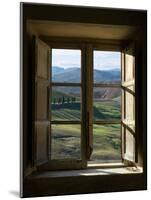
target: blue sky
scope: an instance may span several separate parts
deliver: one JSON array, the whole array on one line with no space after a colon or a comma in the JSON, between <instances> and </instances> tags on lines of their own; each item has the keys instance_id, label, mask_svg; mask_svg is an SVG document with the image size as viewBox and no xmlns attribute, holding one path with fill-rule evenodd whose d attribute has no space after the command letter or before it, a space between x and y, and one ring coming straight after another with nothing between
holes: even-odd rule
<instances>
[{"instance_id":1,"label":"blue sky","mask_svg":"<svg viewBox=\"0 0 151 200\"><path fill-rule=\"evenodd\" d=\"M76 50L58 49L52 49L52 66L58 66L62 67L66 69L72 67L81 67L81 52L80 50ZM94 51L94 67L95 69L104 70L116 69L120 69L120 52L102 51Z\"/></svg>"}]
</instances>

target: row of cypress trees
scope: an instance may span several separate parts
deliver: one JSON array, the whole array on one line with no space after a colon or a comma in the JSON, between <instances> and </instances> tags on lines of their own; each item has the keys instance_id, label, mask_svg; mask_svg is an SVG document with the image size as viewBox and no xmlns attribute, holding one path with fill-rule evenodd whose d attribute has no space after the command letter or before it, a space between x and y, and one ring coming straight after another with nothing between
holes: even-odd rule
<instances>
[{"instance_id":1,"label":"row of cypress trees","mask_svg":"<svg viewBox=\"0 0 151 200\"><path fill-rule=\"evenodd\" d=\"M76 101L76 97L66 97L62 96L64 97L53 98L52 100L52 104L60 104L71 103L75 103Z\"/></svg>"}]
</instances>

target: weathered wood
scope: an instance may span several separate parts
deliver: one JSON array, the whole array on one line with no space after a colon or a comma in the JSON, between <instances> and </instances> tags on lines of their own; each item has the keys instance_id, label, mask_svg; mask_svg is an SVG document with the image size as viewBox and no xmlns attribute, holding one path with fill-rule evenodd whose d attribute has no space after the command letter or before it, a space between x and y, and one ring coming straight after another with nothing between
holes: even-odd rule
<instances>
[{"instance_id":1,"label":"weathered wood","mask_svg":"<svg viewBox=\"0 0 151 200\"><path fill-rule=\"evenodd\" d=\"M122 65L122 113L123 111L122 118L122 139L123 137L122 146L122 152L123 160L128 160L133 163L137 160L135 160L136 156L136 145L135 143L137 135L135 132L135 56L134 45L133 43L129 45L123 50Z\"/></svg>"},{"instance_id":2,"label":"weathered wood","mask_svg":"<svg viewBox=\"0 0 151 200\"><path fill-rule=\"evenodd\" d=\"M35 135L35 152L36 150L35 159L35 164L38 166L44 163L45 163L49 160L48 147L48 143L49 139L48 141L49 133L49 125L41 124L36 124Z\"/></svg>"},{"instance_id":3,"label":"weathered wood","mask_svg":"<svg viewBox=\"0 0 151 200\"><path fill-rule=\"evenodd\" d=\"M51 124L81 124L83 123L79 120L80 121L76 121L72 120L74 121L68 120L69 121L65 120L67 121L60 120L56 121L58 120L53 120L52 119Z\"/></svg>"},{"instance_id":4,"label":"weathered wood","mask_svg":"<svg viewBox=\"0 0 151 200\"><path fill-rule=\"evenodd\" d=\"M93 124L101 124L99 125L108 124L120 124L121 122L121 120L96 120L98 121L93 121Z\"/></svg>"},{"instance_id":5,"label":"weathered wood","mask_svg":"<svg viewBox=\"0 0 151 200\"><path fill-rule=\"evenodd\" d=\"M86 81L86 85L87 99L90 99L86 101L86 106L87 106L86 110L87 116L87 159L89 160L93 150L93 126L92 128L93 122L93 49L92 44L87 44L86 47L86 66L87 72Z\"/></svg>"},{"instance_id":6,"label":"weathered wood","mask_svg":"<svg viewBox=\"0 0 151 200\"><path fill-rule=\"evenodd\" d=\"M33 140L34 166L38 166L49 161L49 136L50 132L49 113L49 108L50 110L49 101L49 90L50 70L50 51L49 46L48 46L43 42L39 39L35 37L35 73L35 122L34 127L35 125L34 142Z\"/></svg>"},{"instance_id":7,"label":"weathered wood","mask_svg":"<svg viewBox=\"0 0 151 200\"><path fill-rule=\"evenodd\" d=\"M50 121L48 120L49 121L43 120L39 120L41 121L36 120L38 121L35 121L35 125L50 125Z\"/></svg>"},{"instance_id":8,"label":"weathered wood","mask_svg":"<svg viewBox=\"0 0 151 200\"><path fill-rule=\"evenodd\" d=\"M74 87L80 87L83 85L80 83L60 83L56 82L52 82L51 81L50 86L61 86Z\"/></svg>"},{"instance_id":9,"label":"weathered wood","mask_svg":"<svg viewBox=\"0 0 151 200\"><path fill-rule=\"evenodd\" d=\"M116 84L112 83L114 84L106 83L108 84L100 83L95 83L94 82L93 87L100 87L104 88L102 87L109 88L121 88L121 84Z\"/></svg>"}]
</instances>

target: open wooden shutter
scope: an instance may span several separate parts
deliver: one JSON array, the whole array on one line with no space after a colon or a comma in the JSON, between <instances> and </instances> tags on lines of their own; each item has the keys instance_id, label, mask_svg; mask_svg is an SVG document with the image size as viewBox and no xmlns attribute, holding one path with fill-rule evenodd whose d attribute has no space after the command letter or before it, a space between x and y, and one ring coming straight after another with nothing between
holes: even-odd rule
<instances>
[{"instance_id":1,"label":"open wooden shutter","mask_svg":"<svg viewBox=\"0 0 151 200\"><path fill-rule=\"evenodd\" d=\"M135 48L134 44L132 44L122 51L122 155L124 162L130 164L134 164L136 160L136 141L135 122Z\"/></svg>"},{"instance_id":2,"label":"open wooden shutter","mask_svg":"<svg viewBox=\"0 0 151 200\"><path fill-rule=\"evenodd\" d=\"M34 140L34 166L38 166L45 163L49 160L49 138L50 130L49 111L49 94L50 68L50 51L49 46L44 43L44 42L37 38L35 38L35 119Z\"/></svg>"}]
</instances>

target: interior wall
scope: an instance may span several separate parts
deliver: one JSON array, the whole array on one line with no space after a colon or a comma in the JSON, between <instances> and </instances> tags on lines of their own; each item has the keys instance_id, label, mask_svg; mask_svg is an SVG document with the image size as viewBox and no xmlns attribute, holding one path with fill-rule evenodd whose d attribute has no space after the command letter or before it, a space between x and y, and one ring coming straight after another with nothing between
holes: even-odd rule
<instances>
[{"instance_id":1,"label":"interior wall","mask_svg":"<svg viewBox=\"0 0 151 200\"><path fill-rule=\"evenodd\" d=\"M37 33L38 35L42 35L52 37L65 37L70 38L68 37L77 38L83 38L102 39L122 40L127 40L131 39L133 34L137 32L138 27L137 26L119 25L110 25L100 24L80 23L65 22L57 21L52 21L32 20L28 20L27 25L29 32Z\"/></svg>"}]
</instances>

